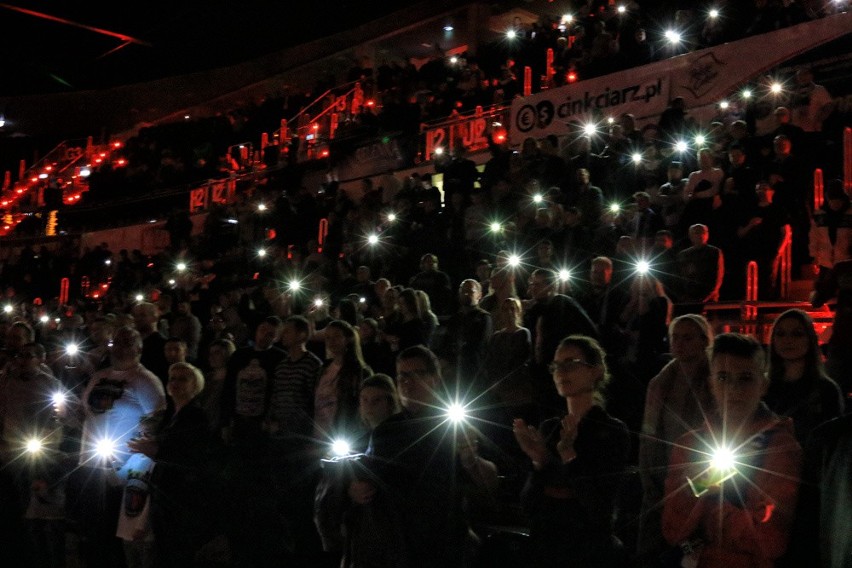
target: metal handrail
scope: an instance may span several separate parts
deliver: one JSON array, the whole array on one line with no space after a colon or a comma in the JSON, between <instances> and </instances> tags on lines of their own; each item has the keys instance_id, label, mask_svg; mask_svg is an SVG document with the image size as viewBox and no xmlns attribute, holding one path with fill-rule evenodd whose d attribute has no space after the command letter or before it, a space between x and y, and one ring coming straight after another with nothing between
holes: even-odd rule
<instances>
[{"instance_id":1,"label":"metal handrail","mask_svg":"<svg viewBox=\"0 0 852 568\"><path fill-rule=\"evenodd\" d=\"M286 122L291 123L296 121L310 109L323 100L334 91L347 87L358 84L360 80L355 80L328 89L307 106L303 108L290 119ZM353 86L344 96L346 96L354 90ZM322 112L317 118L323 115Z\"/></svg>"}]
</instances>

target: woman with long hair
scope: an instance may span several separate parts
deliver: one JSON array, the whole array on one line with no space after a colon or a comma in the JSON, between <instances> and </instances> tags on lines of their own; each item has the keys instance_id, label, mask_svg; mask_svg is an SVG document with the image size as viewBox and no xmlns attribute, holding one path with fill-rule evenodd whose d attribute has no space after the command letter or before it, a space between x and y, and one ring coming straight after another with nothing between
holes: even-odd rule
<instances>
[{"instance_id":1,"label":"woman with long hair","mask_svg":"<svg viewBox=\"0 0 852 568\"><path fill-rule=\"evenodd\" d=\"M505 322L505 326L499 329L493 334L488 343L483 369L485 377L483 383L491 389L502 406L516 408L532 403L532 385L528 372L527 364L532 353L531 334L528 328L522 327L522 305L519 299L510 297L503 300L500 304L501 321Z\"/></svg>"},{"instance_id":2,"label":"woman with long hair","mask_svg":"<svg viewBox=\"0 0 852 568\"><path fill-rule=\"evenodd\" d=\"M673 303L667 295L661 282L651 274L636 274L630 284L628 301L620 316L620 324L627 334L629 341L627 348L627 359L640 370L639 377L646 381L662 368L661 358L667 350L666 339L668 327L672 317Z\"/></svg>"},{"instance_id":3,"label":"woman with long hair","mask_svg":"<svg viewBox=\"0 0 852 568\"><path fill-rule=\"evenodd\" d=\"M317 440L333 440L336 433L357 430L358 387L363 379L373 373L364 361L361 349L359 335L356 329L345 321L333 320L324 329L324 334L326 349L326 361L320 373L314 396L314 433Z\"/></svg>"},{"instance_id":4,"label":"woman with long hair","mask_svg":"<svg viewBox=\"0 0 852 568\"><path fill-rule=\"evenodd\" d=\"M415 290L419 309L425 326L426 342L426 347L431 347L435 333L440 324L438 317L432 310L431 305L431 301L428 294L422 290Z\"/></svg>"},{"instance_id":5,"label":"woman with long hair","mask_svg":"<svg viewBox=\"0 0 852 568\"><path fill-rule=\"evenodd\" d=\"M826 374L813 321L807 313L798 309L790 309L778 316L772 327L770 338L769 374L770 384L765 397L766 404L775 413L792 418L795 428L796 437L802 445L816 426L843 413L844 405L840 387Z\"/></svg>"},{"instance_id":6,"label":"woman with long hair","mask_svg":"<svg viewBox=\"0 0 852 568\"><path fill-rule=\"evenodd\" d=\"M411 346L420 345L427 346L427 325L423 318L416 290L409 288L405 288L400 292L398 302L399 310L402 317L402 321L393 326L386 327L385 335L393 350L400 352Z\"/></svg>"},{"instance_id":7,"label":"woman with long hair","mask_svg":"<svg viewBox=\"0 0 852 568\"><path fill-rule=\"evenodd\" d=\"M643 491L637 552L641 561L654 560L666 547L661 531L661 516L666 474L673 445L682 435L703 425L714 406L709 384L710 369L706 350L713 343L713 331L708 321L699 314L685 314L674 319L669 326L669 343L672 359L650 382L646 391L644 415L639 447L639 468Z\"/></svg>"},{"instance_id":8,"label":"woman with long hair","mask_svg":"<svg viewBox=\"0 0 852 568\"><path fill-rule=\"evenodd\" d=\"M562 340L555 353L550 369L557 392L566 401L567 413L547 420L538 428L528 425L521 419L514 420L513 431L521 448L531 461L532 469L521 499L529 514L532 565L537 567L584 568L610 568L624 566L622 546L613 533L612 523L617 499L627 466L629 443L629 434L624 423L610 416L603 408L603 393L608 380L606 354L596 340L586 336L572 335Z\"/></svg>"}]
</instances>

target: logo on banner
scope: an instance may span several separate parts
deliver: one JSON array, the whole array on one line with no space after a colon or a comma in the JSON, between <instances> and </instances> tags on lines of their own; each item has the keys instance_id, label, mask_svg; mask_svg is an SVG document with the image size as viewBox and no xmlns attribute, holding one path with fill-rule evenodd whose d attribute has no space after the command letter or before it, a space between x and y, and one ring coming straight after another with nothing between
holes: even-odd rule
<instances>
[{"instance_id":1,"label":"logo on banner","mask_svg":"<svg viewBox=\"0 0 852 568\"><path fill-rule=\"evenodd\" d=\"M665 77L658 77L641 83L625 86L620 88L607 86L599 90L587 90L577 97L567 96L565 100L557 105L554 101L547 99L542 100L535 105L527 104L521 107L516 115L515 124L518 131L526 133L536 128L545 129L549 127L555 119L565 120L585 116L595 112L638 103L646 104L660 97L664 97Z\"/></svg>"},{"instance_id":2,"label":"logo on banner","mask_svg":"<svg viewBox=\"0 0 852 568\"><path fill-rule=\"evenodd\" d=\"M714 52L710 52L699 57L691 66L688 73L688 84L681 86L689 92L695 99L699 99L709 93L713 87L715 81L719 76L721 72L721 68L727 64L715 57Z\"/></svg>"}]
</instances>

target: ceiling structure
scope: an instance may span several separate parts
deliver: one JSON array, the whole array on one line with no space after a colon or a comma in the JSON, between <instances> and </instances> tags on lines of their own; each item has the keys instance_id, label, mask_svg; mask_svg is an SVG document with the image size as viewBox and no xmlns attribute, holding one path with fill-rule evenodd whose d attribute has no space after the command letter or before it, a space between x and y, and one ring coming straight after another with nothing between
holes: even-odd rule
<instances>
[{"instance_id":1,"label":"ceiling structure","mask_svg":"<svg viewBox=\"0 0 852 568\"><path fill-rule=\"evenodd\" d=\"M126 4L105 4L74 0L51 2L32 0L12 0L0 4L0 21L3 31L0 35L0 63L3 79L0 83L0 97L69 92L106 88L232 65L272 52L336 33L385 15L389 10L387 4L356 0L337 0L327 3L328 8L317 9L315 4L294 8L294 3L265 0L149 1L128 8ZM395 0L392 11L416 4L422 0Z\"/></svg>"}]
</instances>

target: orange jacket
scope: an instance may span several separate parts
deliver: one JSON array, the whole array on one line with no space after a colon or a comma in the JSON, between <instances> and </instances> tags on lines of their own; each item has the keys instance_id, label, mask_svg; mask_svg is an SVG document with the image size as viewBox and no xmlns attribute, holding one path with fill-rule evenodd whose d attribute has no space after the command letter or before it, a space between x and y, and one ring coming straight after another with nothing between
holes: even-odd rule
<instances>
[{"instance_id":1,"label":"orange jacket","mask_svg":"<svg viewBox=\"0 0 852 568\"><path fill-rule=\"evenodd\" d=\"M721 440L723 429L718 426L706 427L683 435L674 446L666 481L666 494L662 523L663 535L672 546L698 536L704 544L699 554L698 568L771 568L775 560L785 552L797 499L802 451L794 436L792 422L788 419L780 419L762 406L749 431L742 433L741 439L748 440L737 449L737 475L722 483L722 491L713 491L696 498L685 478L693 478L706 469L714 440Z\"/></svg>"}]
</instances>

